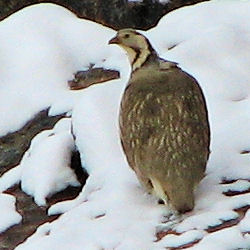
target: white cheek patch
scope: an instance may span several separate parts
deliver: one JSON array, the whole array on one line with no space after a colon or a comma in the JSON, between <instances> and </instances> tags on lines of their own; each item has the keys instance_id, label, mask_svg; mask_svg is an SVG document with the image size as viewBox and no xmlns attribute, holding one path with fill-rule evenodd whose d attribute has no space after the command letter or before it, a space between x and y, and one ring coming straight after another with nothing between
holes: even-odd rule
<instances>
[{"instance_id":1,"label":"white cheek patch","mask_svg":"<svg viewBox=\"0 0 250 250\"><path fill-rule=\"evenodd\" d=\"M118 44L127 52L131 66L133 71L141 67L147 59L148 57L151 53L149 49L148 42L145 37L144 37L141 35L137 35L136 38L136 47L138 47L138 51L130 47L126 46L122 44Z\"/></svg>"},{"instance_id":2,"label":"white cheek patch","mask_svg":"<svg viewBox=\"0 0 250 250\"><path fill-rule=\"evenodd\" d=\"M137 42L139 49L140 53L139 55L134 62L132 67L133 71L142 66L147 59L148 57L151 53L149 49L148 42L145 37L141 36L143 35L138 35L137 38Z\"/></svg>"},{"instance_id":3,"label":"white cheek patch","mask_svg":"<svg viewBox=\"0 0 250 250\"><path fill-rule=\"evenodd\" d=\"M129 59L131 65L132 65L136 57L136 53L135 50L129 47L125 46L121 44L118 44L127 52Z\"/></svg>"},{"instance_id":4,"label":"white cheek patch","mask_svg":"<svg viewBox=\"0 0 250 250\"><path fill-rule=\"evenodd\" d=\"M150 54L150 51L148 50L142 50L135 62L134 62L132 67L133 71L136 70L136 69L141 67L147 59Z\"/></svg>"}]
</instances>

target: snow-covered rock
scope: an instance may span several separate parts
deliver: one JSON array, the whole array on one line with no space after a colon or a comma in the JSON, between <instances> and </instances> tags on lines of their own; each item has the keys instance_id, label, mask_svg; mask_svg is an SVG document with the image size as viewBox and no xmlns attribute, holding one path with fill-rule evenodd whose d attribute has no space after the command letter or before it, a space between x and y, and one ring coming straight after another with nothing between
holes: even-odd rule
<instances>
[{"instance_id":1,"label":"snow-covered rock","mask_svg":"<svg viewBox=\"0 0 250 250\"><path fill-rule=\"evenodd\" d=\"M36 203L41 206L46 205L46 198L57 192L58 192L64 189L69 185L76 186L80 185L73 170L70 167L71 155L75 148L73 137L70 130L71 128L71 118L63 118L55 125L54 129L44 131L34 137L29 148L26 152L19 166L12 169L8 172L4 174L0 180L0 190L3 191L13 185L21 182L21 187L23 191L32 196L33 196Z\"/></svg>"},{"instance_id":2,"label":"snow-covered rock","mask_svg":"<svg viewBox=\"0 0 250 250\"><path fill-rule=\"evenodd\" d=\"M108 41L115 32L100 25L77 18L64 8L50 4L42 4L29 7L8 18L0 24L1 37L0 50L5 55L2 63L0 79L0 112L8 114L6 120L0 124L0 133L4 134L19 127L37 110L52 105L51 114L72 111L72 122L77 146L81 154L82 163L88 171L89 177L82 191L75 200L58 203L49 209L49 214L64 213L56 221L41 226L28 240L16 249L99 249L139 250L163 249L185 245L193 249L223 249L250 248L249 226L248 228L250 199L249 189L250 139L249 107L250 103L250 58L248 54L250 41L250 1L211 1L179 9L163 17L156 27L143 33L147 35L162 57L177 62L180 66L198 80L204 92L207 102L212 133L211 154L205 177L196 191L196 205L193 211L184 215L179 222L175 221L170 231L164 233L157 229L167 227L169 221L163 216L167 213L165 207L157 204L154 198L146 194L129 168L122 151L119 137L118 122L119 102L130 72L127 59L123 51L115 46L107 46ZM67 80L71 79L73 73L91 64L121 70L121 79L95 85L83 90L74 92L67 89ZM43 132L32 151L40 156L48 150L48 135ZM15 183L20 173L13 170L12 174L7 172L4 177L6 181L0 190L9 187L8 183ZM34 193L37 186L33 183L27 181L26 192ZM45 185L52 176L48 170L40 181ZM37 168L41 172L45 162L37 158ZM47 193L43 187L39 192L44 194L38 200L41 204ZM26 180L35 174L31 171L25 170ZM58 156L63 148L58 139L55 143L58 147ZM65 140L72 146L70 138ZM51 186L50 192L57 190ZM16 91L20 91L21 95L17 96ZM11 103L8 107L6 98ZM156 230L162 237L156 235Z\"/></svg>"}]
</instances>

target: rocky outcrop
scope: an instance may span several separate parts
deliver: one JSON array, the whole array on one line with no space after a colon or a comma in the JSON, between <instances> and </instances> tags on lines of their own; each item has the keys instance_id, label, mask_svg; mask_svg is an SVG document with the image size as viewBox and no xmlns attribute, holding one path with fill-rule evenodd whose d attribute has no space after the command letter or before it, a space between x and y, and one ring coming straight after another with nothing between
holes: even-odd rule
<instances>
[{"instance_id":1,"label":"rocky outcrop","mask_svg":"<svg viewBox=\"0 0 250 250\"><path fill-rule=\"evenodd\" d=\"M74 79L67 82L71 90L77 90L86 88L94 84L97 84L105 82L110 80L117 79L120 77L120 73L118 71L105 69L101 68L90 68L89 70L83 71L79 71L74 75Z\"/></svg>"},{"instance_id":2,"label":"rocky outcrop","mask_svg":"<svg viewBox=\"0 0 250 250\"><path fill-rule=\"evenodd\" d=\"M151 0L146 0L135 2L124 0L86 0L82 1L76 0L51 0L50 2L64 6L74 12L77 16L95 21L116 29L126 28L129 27L137 29L148 29L156 25L160 18L167 13L182 6L203 2L205 0L172 0L167 3L159 3L159 1ZM32 4L47 2L42 0L0 0L0 20L3 19L16 11Z\"/></svg>"}]
</instances>

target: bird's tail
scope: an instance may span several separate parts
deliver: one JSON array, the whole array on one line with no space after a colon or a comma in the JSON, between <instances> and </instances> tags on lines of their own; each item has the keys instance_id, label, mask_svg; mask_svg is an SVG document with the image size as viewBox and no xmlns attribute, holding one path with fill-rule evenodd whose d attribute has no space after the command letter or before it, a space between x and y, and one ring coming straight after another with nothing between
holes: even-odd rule
<instances>
[{"instance_id":1,"label":"bird's tail","mask_svg":"<svg viewBox=\"0 0 250 250\"><path fill-rule=\"evenodd\" d=\"M169 193L168 191L168 195L170 202L172 205L178 212L183 213L190 211L194 208L194 199L193 188L185 187L182 186L180 187L175 186Z\"/></svg>"}]
</instances>

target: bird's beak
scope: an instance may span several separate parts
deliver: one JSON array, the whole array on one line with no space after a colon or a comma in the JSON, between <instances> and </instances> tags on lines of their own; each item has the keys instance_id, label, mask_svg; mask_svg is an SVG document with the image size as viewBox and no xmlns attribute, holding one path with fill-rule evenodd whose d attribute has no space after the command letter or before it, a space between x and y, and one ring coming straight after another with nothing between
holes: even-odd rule
<instances>
[{"instance_id":1,"label":"bird's beak","mask_svg":"<svg viewBox=\"0 0 250 250\"><path fill-rule=\"evenodd\" d=\"M120 43L118 37L116 36L110 40L109 43L110 44L119 44Z\"/></svg>"}]
</instances>

